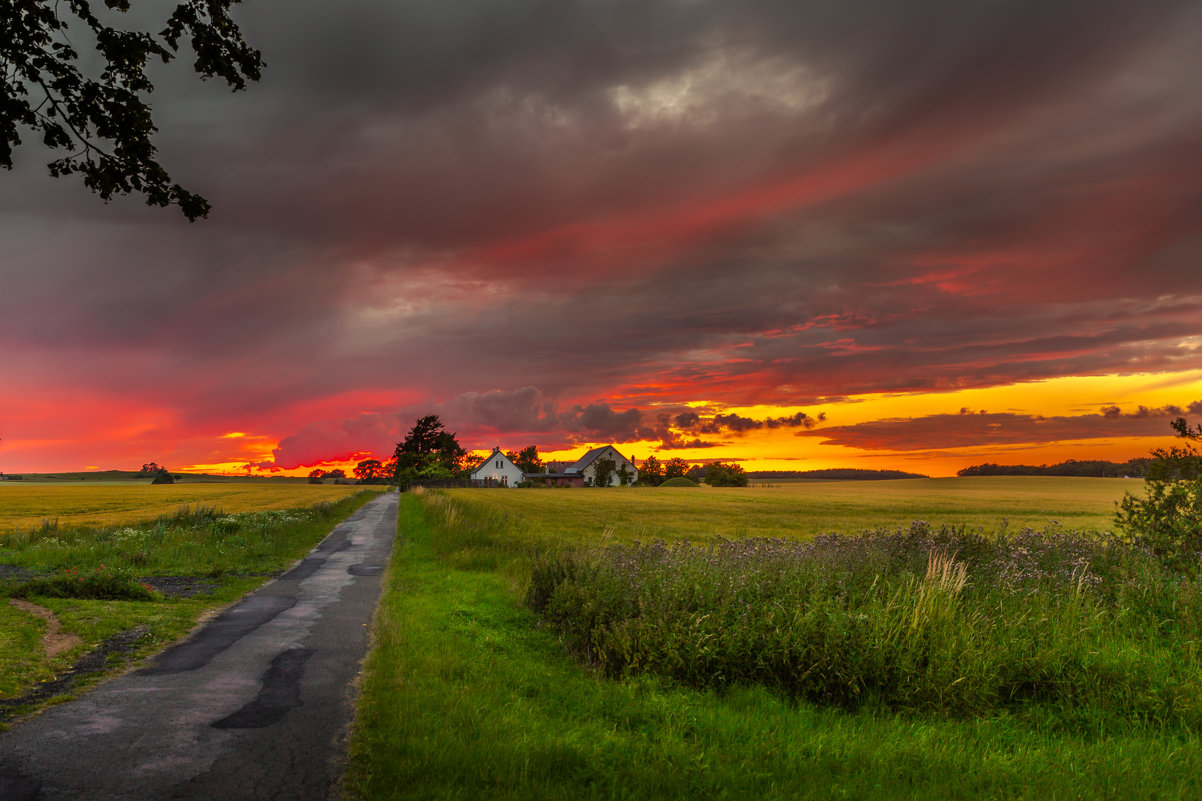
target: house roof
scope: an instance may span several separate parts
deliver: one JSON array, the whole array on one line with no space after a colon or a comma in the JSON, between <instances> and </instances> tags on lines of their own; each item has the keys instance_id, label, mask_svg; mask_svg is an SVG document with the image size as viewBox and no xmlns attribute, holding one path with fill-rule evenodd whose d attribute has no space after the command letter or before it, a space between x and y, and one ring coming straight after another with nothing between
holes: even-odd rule
<instances>
[{"instance_id":1,"label":"house roof","mask_svg":"<svg viewBox=\"0 0 1202 801\"><path fill-rule=\"evenodd\" d=\"M572 473L577 473L581 472L605 450L608 446L602 446L588 451L579 459L565 469L565 472Z\"/></svg>"},{"instance_id":2,"label":"house roof","mask_svg":"<svg viewBox=\"0 0 1202 801\"><path fill-rule=\"evenodd\" d=\"M570 466L565 469L565 472L572 473L578 473L582 471L605 451L612 448L622 460L633 465L630 460L625 458L612 444L591 449L578 460Z\"/></svg>"},{"instance_id":3,"label":"house roof","mask_svg":"<svg viewBox=\"0 0 1202 801\"><path fill-rule=\"evenodd\" d=\"M498 458L504 459L508 466L518 469L516 465L501 451L499 447L495 447L492 453L476 468L472 471L471 475L474 476L479 472L487 468L492 469L490 464Z\"/></svg>"}]
</instances>

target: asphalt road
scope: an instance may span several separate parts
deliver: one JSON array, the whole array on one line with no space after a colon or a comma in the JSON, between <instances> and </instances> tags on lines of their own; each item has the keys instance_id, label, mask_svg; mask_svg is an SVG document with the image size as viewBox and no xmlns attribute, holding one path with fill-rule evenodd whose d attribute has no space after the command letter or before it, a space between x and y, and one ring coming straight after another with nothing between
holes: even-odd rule
<instances>
[{"instance_id":1,"label":"asphalt road","mask_svg":"<svg viewBox=\"0 0 1202 801\"><path fill-rule=\"evenodd\" d=\"M54 800L121 801L125 799L276 799L324 801L333 795L345 755L344 740L353 710L354 682L367 649L369 624L379 596L381 575L390 553L396 525L397 494L384 493L341 524L300 564L225 611L187 640L163 652L143 669L109 681L76 700L50 709L0 734L0 801Z\"/></svg>"}]
</instances>

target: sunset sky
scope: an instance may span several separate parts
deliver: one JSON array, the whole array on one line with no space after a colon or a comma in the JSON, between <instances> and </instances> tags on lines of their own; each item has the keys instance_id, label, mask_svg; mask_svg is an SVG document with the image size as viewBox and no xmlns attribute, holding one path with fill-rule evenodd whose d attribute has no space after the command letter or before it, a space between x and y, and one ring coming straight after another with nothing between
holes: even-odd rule
<instances>
[{"instance_id":1,"label":"sunset sky","mask_svg":"<svg viewBox=\"0 0 1202 801\"><path fill-rule=\"evenodd\" d=\"M124 199L104 205L72 179L49 179L37 145L17 150L17 169L0 175L0 472L133 468L152 460L175 469L296 473L388 455L417 417L435 412L469 449L527 447L564 459L608 441L634 457L741 460L747 469L892 468L944 476L977 462L1041 464L1072 458L1125 460L1170 442L1174 416L1202 420L1202 5L1194 0L946 0L463 0L248 1L234 13L268 65L261 82L242 94L194 78L187 57L155 72L160 159L178 181L214 204L209 219L189 225L179 213Z\"/></svg>"}]
</instances>

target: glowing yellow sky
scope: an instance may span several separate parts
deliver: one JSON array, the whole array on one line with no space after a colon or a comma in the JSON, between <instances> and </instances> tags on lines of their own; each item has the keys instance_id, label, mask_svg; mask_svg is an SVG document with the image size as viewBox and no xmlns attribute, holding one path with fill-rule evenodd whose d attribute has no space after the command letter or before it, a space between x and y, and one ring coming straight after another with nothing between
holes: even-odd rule
<instances>
[{"instance_id":1,"label":"glowing yellow sky","mask_svg":"<svg viewBox=\"0 0 1202 801\"><path fill-rule=\"evenodd\" d=\"M891 418L914 418L939 414L955 414L962 410L1065 416L1098 414L1103 407L1116 405L1125 410L1174 404L1183 406L1202 397L1202 370L1178 373L1068 377L994 387L934 393L860 395L814 406L783 407L769 406L724 407L721 411L755 419L788 415L803 411L812 417L825 412L827 425L847 425ZM984 462L1036 464L1053 464L1069 459L1103 459L1119 461L1146 455L1151 448L1167 445L1173 438L1166 424L1165 437L1122 437L947 449L940 452L869 451L824 443L821 437L798 437L789 429L754 430L742 436L726 436L721 447L656 452L660 459L678 456L688 460L739 458L748 470L810 470L843 467L904 470L936 476L951 475L963 467ZM653 453L657 442L638 442L620 446L624 453L642 458ZM547 459L572 459L584 448L546 453ZM694 407L707 407L705 401L696 401Z\"/></svg>"}]
</instances>

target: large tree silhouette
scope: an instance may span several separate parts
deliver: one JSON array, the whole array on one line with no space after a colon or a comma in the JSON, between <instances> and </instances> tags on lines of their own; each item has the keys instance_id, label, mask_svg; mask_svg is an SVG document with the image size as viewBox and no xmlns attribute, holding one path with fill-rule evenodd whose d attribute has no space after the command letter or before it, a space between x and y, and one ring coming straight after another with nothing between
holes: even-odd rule
<instances>
[{"instance_id":1,"label":"large tree silhouette","mask_svg":"<svg viewBox=\"0 0 1202 801\"><path fill-rule=\"evenodd\" d=\"M79 174L87 187L106 201L119 194L141 193L149 206L177 205L189 221L208 215L209 202L175 183L157 159L152 136L157 131L146 97L154 88L145 71L152 58L168 63L179 53L181 39L186 39L195 58L191 67L203 78L221 78L235 91L244 89L248 80L258 80L263 63L259 52L249 47L227 12L241 0L186 0L175 7L157 34L109 25L130 8L130 0L103 0L107 9L93 9L88 0L0 0L0 166L12 169L14 148L23 144L22 133L29 131L51 149L67 152L47 165L51 176Z\"/></svg>"},{"instance_id":2,"label":"large tree silhouette","mask_svg":"<svg viewBox=\"0 0 1202 801\"><path fill-rule=\"evenodd\" d=\"M420 478L440 480L462 477L466 452L460 445L454 433L446 431L438 415L428 415L417 420L404 439L397 443L394 453L397 481L401 484Z\"/></svg>"}]
</instances>

